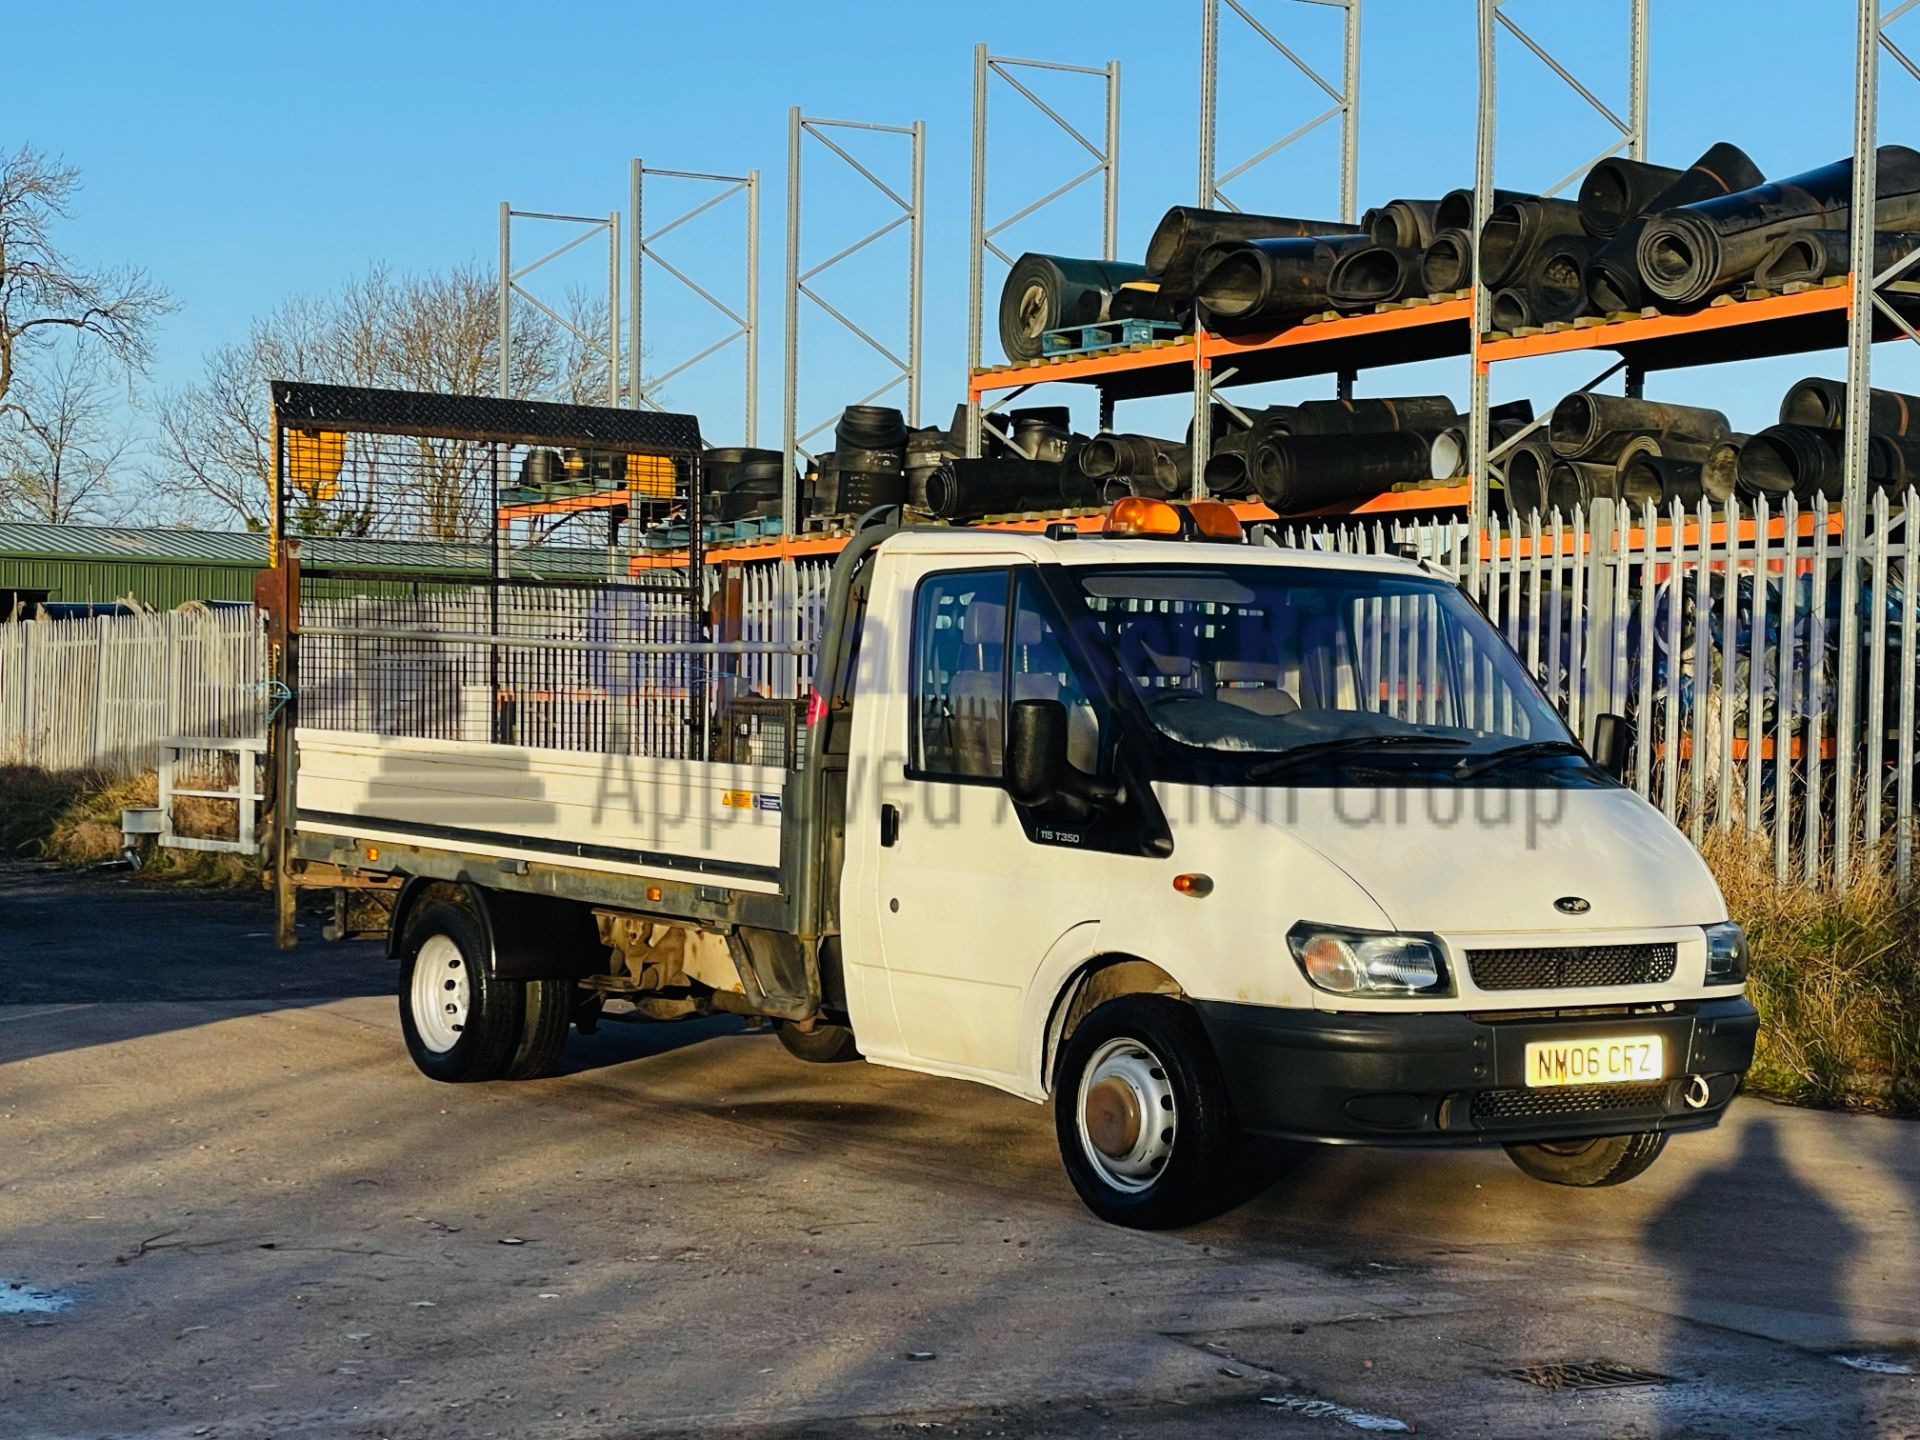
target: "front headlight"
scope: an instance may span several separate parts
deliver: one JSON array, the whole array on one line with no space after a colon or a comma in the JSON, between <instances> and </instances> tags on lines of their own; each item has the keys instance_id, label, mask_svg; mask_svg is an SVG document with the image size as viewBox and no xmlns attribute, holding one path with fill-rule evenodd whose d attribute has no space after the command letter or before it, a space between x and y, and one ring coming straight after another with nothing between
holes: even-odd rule
<instances>
[{"instance_id":1,"label":"front headlight","mask_svg":"<svg viewBox=\"0 0 1920 1440\"><path fill-rule=\"evenodd\" d=\"M1710 985L1724 985L1743 984L1748 977L1749 961L1748 947L1743 928L1737 923L1730 921L1704 927L1707 946L1705 982Z\"/></svg>"},{"instance_id":2,"label":"front headlight","mask_svg":"<svg viewBox=\"0 0 1920 1440\"><path fill-rule=\"evenodd\" d=\"M1444 993L1448 985L1440 944L1434 936L1358 931L1302 922L1288 932L1288 944L1307 979L1320 990L1342 995L1408 996Z\"/></svg>"}]
</instances>

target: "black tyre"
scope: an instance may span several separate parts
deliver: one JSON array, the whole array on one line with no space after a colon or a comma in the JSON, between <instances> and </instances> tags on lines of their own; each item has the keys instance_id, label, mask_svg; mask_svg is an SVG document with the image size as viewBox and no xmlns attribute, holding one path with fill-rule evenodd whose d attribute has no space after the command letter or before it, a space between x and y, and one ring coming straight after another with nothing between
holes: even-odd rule
<instances>
[{"instance_id":1,"label":"black tyre","mask_svg":"<svg viewBox=\"0 0 1920 1440\"><path fill-rule=\"evenodd\" d=\"M826 1064L850 1062L862 1058L851 1027L819 1023L812 1031L802 1031L788 1023L777 1023L776 1032L782 1046L794 1057L810 1063Z\"/></svg>"},{"instance_id":2,"label":"black tyre","mask_svg":"<svg viewBox=\"0 0 1920 1440\"><path fill-rule=\"evenodd\" d=\"M498 980L489 973L483 932L477 918L463 905L438 901L422 907L408 922L399 979L399 1008L406 1045L417 1067L428 1077L449 1083L501 1079L513 1065L525 1038L525 984Z\"/></svg>"},{"instance_id":3,"label":"black tyre","mask_svg":"<svg viewBox=\"0 0 1920 1440\"><path fill-rule=\"evenodd\" d=\"M1198 1018L1186 1004L1160 995L1132 995L1109 1001L1091 1012L1069 1036L1059 1059L1053 1093L1058 1143L1069 1178L1085 1204L1104 1221L1132 1228L1157 1230L1209 1218L1242 1198L1243 1147L1216 1061Z\"/></svg>"},{"instance_id":4,"label":"black tyre","mask_svg":"<svg viewBox=\"0 0 1920 1440\"><path fill-rule=\"evenodd\" d=\"M1523 1173L1543 1182L1576 1187L1594 1187L1621 1184L1642 1174L1660 1155L1668 1137L1664 1132L1641 1132L1625 1135L1579 1140L1510 1144L1504 1148L1513 1162Z\"/></svg>"},{"instance_id":5,"label":"black tyre","mask_svg":"<svg viewBox=\"0 0 1920 1440\"><path fill-rule=\"evenodd\" d=\"M563 1050L571 1030L575 986L568 980L545 979L522 982L524 1016L521 1041L504 1075L508 1079L531 1079L546 1075L553 1067Z\"/></svg>"}]
</instances>

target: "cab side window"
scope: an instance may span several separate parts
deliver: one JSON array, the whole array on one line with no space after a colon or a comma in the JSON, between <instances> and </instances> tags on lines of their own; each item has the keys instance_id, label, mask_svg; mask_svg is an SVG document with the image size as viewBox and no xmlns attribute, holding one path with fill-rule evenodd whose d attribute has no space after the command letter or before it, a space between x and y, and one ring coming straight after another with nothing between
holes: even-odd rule
<instances>
[{"instance_id":1,"label":"cab side window","mask_svg":"<svg viewBox=\"0 0 1920 1440\"><path fill-rule=\"evenodd\" d=\"M912 713L915 720L911 751L913 770L929 778L996 779L1002 778L1007 700L1007 573L995 570L930 575L920 583L916 596L913 634Z\"/></svg>"}]
</instances>

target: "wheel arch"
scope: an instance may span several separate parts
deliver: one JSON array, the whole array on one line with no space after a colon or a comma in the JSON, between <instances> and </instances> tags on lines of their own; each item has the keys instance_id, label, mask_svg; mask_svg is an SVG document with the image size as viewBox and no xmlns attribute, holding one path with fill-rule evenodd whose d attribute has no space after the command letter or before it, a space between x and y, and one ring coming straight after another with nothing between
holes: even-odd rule
<instances>
[{"instance_id":1,"label":"wheel arch","mask_svg":"<svg viewBox=\"0 0 1920 1440\"><path fill-rule=\"evenodd\" d=\"M1058 1059L1063 1044L1083 1018L1100 1004L1128 994L1160 994L1184 1000L1187 992L1178 979L1156 962L1133 953L1114 950L1095 953L1072 971L1056 989L1049 1008L1040 1061L1040 1082L1043 1093L1051 1093Z\"/></svg>"},{"instance_id":2,"label":"wheel arch","mask_svg":"<svg viewBox=\"0 0 1920 1440\"><path fill-rule=\"evenodd\" d=\"M507 980L577 979L601 970L605 952L592 911L581 903L554 897L488 889L468 881L448 881L413 875L405 881L395 901L387 939L388 958L399 960L413 916L424 905L441 901L463 905L475 918L485 939L484 961L490 974Z\"/></svg>"}]
</instances>

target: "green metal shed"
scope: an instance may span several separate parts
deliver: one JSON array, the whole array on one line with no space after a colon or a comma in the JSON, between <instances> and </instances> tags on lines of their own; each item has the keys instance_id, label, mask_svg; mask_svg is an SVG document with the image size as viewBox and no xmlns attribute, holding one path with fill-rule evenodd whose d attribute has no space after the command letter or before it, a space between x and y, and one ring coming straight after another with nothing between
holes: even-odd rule
<instances>
[{"instance_id":1,"label":"green metal shed","mask_svg":"<svg viewBox=\"0 0 1920 1440\"><path fill-rule=\"evenodd\" d=\"M108 526L0 523L0 620L13 612L15 601L105 604L128 599L158 611L193 601L252 601L255 574L267 565L267 537L261 533ZM490 558L484 547L424 542L313 538L301 542L308 563L320 567L365 568L435 580L486 575ZM619 564L618 553L602 549L540 548L535 552L540 569L559 577L588 580L608 578ZM367 589L387 587L369 580Z\"/></svg>"}]
</instances>

